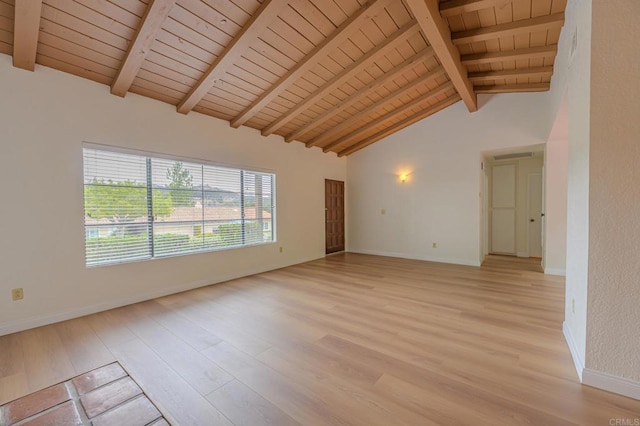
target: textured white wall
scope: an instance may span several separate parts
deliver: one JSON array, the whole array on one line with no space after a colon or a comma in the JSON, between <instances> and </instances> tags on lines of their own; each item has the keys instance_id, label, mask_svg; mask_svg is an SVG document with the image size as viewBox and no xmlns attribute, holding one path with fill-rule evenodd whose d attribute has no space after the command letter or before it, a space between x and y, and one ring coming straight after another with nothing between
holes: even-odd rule
<instances>
[{"instance_id":1,"label":"textured white wall","mask_svg":"<svg viewBox=\"0 0 640 426\"><path fill-rule=\"evenodd\" d=\"M561 33L549 97L550 103L548 108L549 120L554 121L561 106L563 98L567 95L568 103L568 116L567 207L565 322L564 327L578 373L581 375L584 367L586 347L587 311L587 279L589 247L589 171L590 101L591 23L591 0L569 0L567 7L565 24ZM577 34L577 47L573 59L569 62L571 44L574 33Z\"/></svg>"},{"instance_id":2,"label":"textured white wall","mask_svg":"<svg viewBox=\"0 0 640 426\"><path fill-rule=\"evenodd\" d=\"M637 206L640 202L640 188L636 183L640 177L638 165L640 161L640 104L639 59L637 46L640 24L640 3L634 0L617 1L615 7L603 0L569 0L552 82L550 110L555 111L554 104L560 106L562 97L567 96L569 113L568 154L567 237L565 330L579 374L585 371L584 379L586 383L638 398L640 394L640 339L639 335L640 267L637 256L640 249L640 217L637 213ZM569 47L576 27L578 41L575 56L569 61ZM555 141L550 141L547 149L553 148Z\"/></svg>"},{"instance_id":3,"label":"textured white wall","mask_svg":"<svg viewBox=\"0 0 640 426\"><path fill-rule=\"evenodd\" d=\"M599 0L593 2L591 77L591 121L589 215L589 283L586 368L640 382L640 217L640 51L638 47L640 36L640 3L636 0L623 0L615 2L614 8L609 1Z\"/></svg>"},{"instance_id":4,"label":"textured white wall","mask_svg":"<svg viewBox=\"0 0 640 426\"><path fill-rule=\"evenodd\" d=\"M480 168L482 152L502 149L510 147L534 145L546 141L551 126L547 117L548 94L508 94L496 96L480 96L481 107L478 112L468 113L462 101L371 146L348 157L349 209L348 250L352 251L465 264L477 265L481 262L480 246L481 224L480 220L481 200L479 194L482 187ZM397 180L400 172L411 172L409 181L403 184ZM432 248L432 242L437 242L438 248Z\"/></svg>"},{"instance_id":5,"label":"textured white wall","mask_svg":"<svg viewBox=\"0 0 640 426\"><path fill-rule=\"evenodd\" d=\"M0 152L0 183L2 198L0 220L0 334L153 296L284 266L324 256L324 178L344 180L346 176L346 160L305 148L301 143L285 144L280 137L261 137L257 131L247 128L233 129L226 122L194 113L185 116L177 113L172 106L131 94L123 99L110 95L108 87L42 67L33 73L13 68L10 56L0 55L0 126L2 133ZM106 144L276 171L277 177L277 243L263 246L85 269L82 193L82 141ZM25 300L11 303L9 288L24 287ZM284 253L279 253L278 246L284 246Z\"/></svg>"}]
</instances>

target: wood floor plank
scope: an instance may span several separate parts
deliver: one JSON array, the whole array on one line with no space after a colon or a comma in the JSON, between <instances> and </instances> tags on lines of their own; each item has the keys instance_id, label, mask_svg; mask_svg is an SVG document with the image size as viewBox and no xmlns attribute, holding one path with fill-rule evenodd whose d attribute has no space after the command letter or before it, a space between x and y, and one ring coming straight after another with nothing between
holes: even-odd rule
<instances>
[{"instance_id":1,"label":"wood floor plank","mask_svg":"<svg viewBox=\"0 0 640 426\"><path fill-rule=\"evenodd\" d=\"M300 424L284 412L264 398L259 394L237 380L233 380L214 392L210 394L207 398L214 406L224 414L237 426L271 425L286 426L295 426Z\"/></svg>"},{"instance_id":2,"label":"wood floor plank","mask_svg":"<svg viewBox=\"0 0 640 426\"><path fill-rule=\"evenodd\" d=\"M224 425L231 426L232 423L181 377L150 348L139 339L122 344L113 350L119 361L149 397L171 424L182 425Z\"/></svg>"},{"instance_id":3,"label":"wood floor plank","mask_svg":"<svg viewBox=\"0 0 640 426\"><path fill-rule=\"evenodd\" d=\"M4 404L18 398L30 393L26 372L21 372L0 378L0 405Z\"/></svg>"},{"instance_id":4,"label":"wood floor plank","mask_svg":"<svg viewBox=\"0 0 640 426\"><path fill-rule=\"evenodd\" d=\"M19 334L23 352L25 368L27 375L29 386L29 390L33 392L69 379L77 374L71 362L65 347L57 330L59 325L50 325L29 330Z\"/></svg>"},{"instance_id":5,"label":"wood floor plank","mask_svg":"<svg viewBox=\"0 0 640 426\"><path fill-rule=\"evenodd\" d=\"M175 305L179 313L189 320L248 354L255 355L269 348L271 345L256 336L247 333L242 330L236 329L227 324L225 318L219 311L219 307L206 301L199 303L195 303L191 301L184 301L182 304Z\"/></svg>"},{"instance_id":6,"label":"wood floor plank","mask_svg":"<svg viewBox=\"0 0 640 426\"><path fill-rule=\"evenodd\" d=\"M224 342L220 344L205 350L204 354L213 360L221 367L233 375L244 384L260 394L266 399L300 423L318 425L348 425L357 424L357 419L348 420L344 417L344 413L336 413L330 405L315 396L312 390L307 389L288 379L252 357Z\"/></svg>"},{"instance_id":7,"label":"wood floor plank","mask_svg":"<svg viewBox=\"0 0 640 426\"><path fill-rule=\"evenodd\" d=\"M363 389L370 389L380 378L383 373L359 362L359 360L343 356L334 352L326 350L319 345L303 343L300 343L293 346L279 347L279 352L284 352L290 357L294 357L301 360L306 364L316 369L320 373L329 374L337 378ZM256 357L264 361L262 357L272 349L269 349Z\"/></svg>"},{"instance_id":8,"label":"wood floor plank","mask_svg":"<svg viewBox=\"0 0 640 426\"><path fill-rule=\"evenodd\" d=\"M102 312L84 317L83 318L92 328L97 335L108 348L116 346L129 341L135 340L137 338L121 320L114 313L118 311L116 310Z\"/></svg>"},{"instance_id":9,"label":"wood floor plank","mask_svg":"<svg viewBox=\"0 0 640 426\"><path fill-rule=\"evenodd\" d=\"M130 328L149 348L197 391L203 396L207 395L233 379L228 373L221 369L213 362L185 343L154 320L149 314L150 303L143 303L129 306L122 314L128 318Z\"/></svg>"},{"instance_id":10,"label":"wood floor plank","mask_svg":"<svg viewBox=\"0 0 640 426\"><path fill-rule=\"evenodd\" d=\"M478 413L470 409L465 404L459 404L454 401L444 398L437 394L432 394L408 383L389 375L385 374L380 380L376 387L376 391L381 395L393 400L411 410L428 418L436 420L440 424L479 425L490 425L495 424L495 419L479 416Z\"/></svg>"},{"instance_id":11,"label":"wood floor plank","mask_svg":"<svg viewBox=\"0 0 640 426\"><path fill-rule=\"evenodd\" d=\"M23 352L21 342L19 338L20 334L15 333L0 337L0 346L3 350L0 359L0 378L4 378L25 372Z\"/></svg>"},{"instance_id":12,"label":"wood floor plank","mask_svg":"<svg viewBox=\"0 0 640 426\"><path fill-rule=\"evenodd\" d=\"M458 380L448 377L446 373L436 368L424 368L396 359L345 340L331 336L321 339L323 343L350 356L359 359L364 363L385 371L386 375L390 375L411 384L417 389L422 389L426 396L423 401L429 401L429 407L445 410L446 415L454 417L459 416L462 404L468 412L460 418L473 418L485 424L509 424L516 420L520 424L552 425L557 424L575 424L563 421L522 403L511 401L488 393L484 390L469 386ZM385 383L385 375L380 382Z\"/></svg>"},{"instance_id":13,"label":"wood floor plank","mask_svg":"<svg viewBox=\"0 0 640 426\"><path fill-rule=\"evenodd\" d=\"M30 393L28 378L25 367L25 360L22 347L21 339L22 333L15 333L0 337L0 406L8 402Z\"/></svg>"},{"instance_id":14,"label":"wood floor plank","mask_svg":"<svg viewBox=\"0 0 640 426\"><path fill-rule=\"evenodd\" d=\"M403 409L392 401L381 397L369 391L368 387L362 388L350 380L345 380L332 374L321 366L288 351L272 348L259 355L258 359L275 370L286 376L292 381L302 384L307 389L312 389L315 397L324 401L331 406L334 411L346 413L356 412L360 414L354 419L355 424L368 425L411 425L415 424L432 425L437 424Z\"/></svg>"},{"instance_id":15,"label":"wood floor plank","mask_svg":"<svg viewBox=\"0 0 640 426\"><path fill-rule=\"evenodd\" d=\"M171 332L177 337L194 348L195 350L200 351L219 343L222 341L219 337L211 333L180 315L176 312L155 301L149 301L144 304L150 317Z\"/></svg>"},{"instance_id":16,"label":"wood floor plank","mask_svg":"<svg viewBox=\"0 0 640 426\"><path fill-rule=\"evenodd\" d=\"M165 297L11 335L0 337L0 404L67 379L97 364L118 360L173 424L246 424L381 425L478 424L593 425L610 424L611 419L640 419L640 402L580 384L561 328L564 317L564 278L542 274L539 260L490 255L481 268L347 253Z\"/></svg>"},{"instance_id":17,"label":"wood floor plank","mask_svg":"<svg viewBox=\"0 0 640 426\"><path fill-rule=\"evenodd\" d=\"M244 313L236 315L226 318L232 326L247 332L258 333L262 339L273 345L285 344L284 345L294 344L298 342L312 342L324 336L327 332L323 329L303 322L279 313L274 313L268 316L261 315L249 311Z\"/></svg>"},{"instance_id":18,"label":"wood floor plank","mask_svg":"<svg viewBox=\"0 0 640 426\"><path fill-rule=\"evenodd\" d=\"M69 358L78 375L97 368L115 361L115 357L112 355L87 322L81 319L74 319L61 323L56 327Z\"/></svg>"}]
</instances>

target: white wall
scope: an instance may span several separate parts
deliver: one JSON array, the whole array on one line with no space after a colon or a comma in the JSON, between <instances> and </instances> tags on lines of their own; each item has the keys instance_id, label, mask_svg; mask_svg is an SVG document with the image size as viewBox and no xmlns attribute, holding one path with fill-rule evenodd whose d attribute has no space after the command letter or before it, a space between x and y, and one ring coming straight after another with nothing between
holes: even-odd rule
<instances>
[{"instance_id":1,"label":"white wall","mask_svg":"<svg viewBox=\"0 0 640 426\"><path fill-rule=\"evenodd\" d=\"M633 0L618 0L613 8L609 1L593 1L591 76L591 109L589 213L589 244L587 341L586 368L636 382L636 398L640 398L640 173L640 58L638 44L640 36L640 2Z\"/></svg>"},{"instance_id":2,"label":"white wall","mask_svg":"<svg viewBox=\"0 0 640 426\"><path fill-rule=\"evenodd\" d=\"M502 149L509 147L535 145L545 141L551 127L546 116L547 94L528 93L493 96L480 96L481 107L478 112L468 113L462 101L375 144L348 157L349 208L348 227L348 251L476 265L481 262L480 237L482 228L480 220L482 183L480 170L481 152ZM400 172L411 172L409 181L403 184L397 180ZM437 248L432 248L433 241L437 243Z\"/></svg>"},{"instance_id":3,"label":"white wall","mask_svg":"<svg viewBox=\"0 0 640 426\"><path fill-rule=\"evenodd\" d=\"M567 179L568 157L568 97L565 96L546 145L545 158L545 236L543 261L545 273L557 275L566 275L566 245L567 223Z\"/></svg>"},{"instance_id":4,"label":"white wall","mask_svg":"<svg viewBox=\"0 0 640 426\"><path fill-rule=\"evenodd\" d=\"M565 314L564 332L571 350L578 375L582 378L586 349L587 299L587 279L589 248L589 166L590 112L591 10L591 0L568 0L565 25L562 31L549 94L550 102L548 109L549 121L554 122L566 93L568 100L568 149L567 172L567 208ZM577 34L577 47L573 59L569 62L571 44L574 33Z\"/></svg>"},{"instance_id":5,"label":"white wall","mask_svg":"<svg viewBox=\"0 0 640 426\"><path fill-rule=\"evenodd\" d=\"M636 41L639 35L640 3L634 0L619 1L613 9L610 3L602 0L570 0L552 82L552 105L559 104L563 96L567 92L569 117L566 290L565 332L578 372L584 383L640 399L640 359L638 329L640 322L638 281L640 276L638 257L640 250L640 217L636 212L640 201L640 188L636 183L639 178L640 147L638 143L640 107L640 83L636 75L640 65ZM571 38L576 27L578 37L577 50L572 62L568 61Z\"/></svg>"},{"instance_id":6,"label":"white wall","mask_svg":"<svg viewBox=\"0 0 640 426\"><path fill-rule=\"evenodd\" d=\"M184 289L297 263L324 256L324 178L344 180L346 176L346 160L305 148L301 143L285 144L279 136L265 138L250 128L233 129L226 122L195 113L186 116L176 113L172 106L131 94L123 99L110 95L108 87L39 66L34 73L12 68L10 56L0 55L0 126L2 133L0 152L0 181L2 200L0 215L0 335L41 324ZM84 265L82 141L112 145L275 171L277 175L277 243L263 246L87 269ZM11 302L9 289L23 286L25 297L24 301ZM278 246L284 246L284 253L279 253Z\"/></svg>"}]
</instances>

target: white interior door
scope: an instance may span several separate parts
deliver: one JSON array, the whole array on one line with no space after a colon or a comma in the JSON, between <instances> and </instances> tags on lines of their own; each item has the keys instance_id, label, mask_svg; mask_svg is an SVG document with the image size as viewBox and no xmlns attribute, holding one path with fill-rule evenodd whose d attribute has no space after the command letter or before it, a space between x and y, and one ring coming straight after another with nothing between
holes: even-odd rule
<instances>
[{"instance_id":1,"label":"white interior door","mask_svg":"<svg viewBox=\"0 0 640 426\"><path fill-rule=\"evenodd\" d=\"M503 254L516 254L516 164L505 164L501 165L493 165L492 170L491 195L491 252Z\"/></svg>"},{"instance_id":2,"label":"white interior door","mask_svg":"<svg viewBox=\"0 0 640 426\"><path fill-rule=\"evenodd\" d=\"M529 225L528 229L529 249L529 257L542 257L542 175L539 173L533 173L528 175L528 205Z\"/></svg>"}]
</instances>

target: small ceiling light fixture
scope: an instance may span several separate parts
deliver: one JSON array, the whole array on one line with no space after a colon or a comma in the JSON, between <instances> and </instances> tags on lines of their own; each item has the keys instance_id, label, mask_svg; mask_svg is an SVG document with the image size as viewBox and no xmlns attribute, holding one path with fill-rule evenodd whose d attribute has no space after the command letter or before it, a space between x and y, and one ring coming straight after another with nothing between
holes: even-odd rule
<instances>
[{"instance_id":1,"label":"small ceiling light fixture","mask_svg":"<svg viewBox=\"0 0 640 426\"><path fill-rule=\"evenodd\" d=\"M405 183L407 181L409 177L409 173L401 173L399 176L399 178L400 182Z\"/></svg>"}]
</instances>

